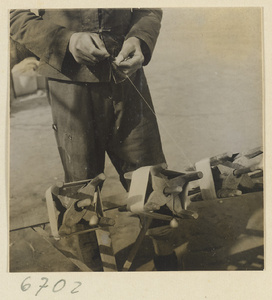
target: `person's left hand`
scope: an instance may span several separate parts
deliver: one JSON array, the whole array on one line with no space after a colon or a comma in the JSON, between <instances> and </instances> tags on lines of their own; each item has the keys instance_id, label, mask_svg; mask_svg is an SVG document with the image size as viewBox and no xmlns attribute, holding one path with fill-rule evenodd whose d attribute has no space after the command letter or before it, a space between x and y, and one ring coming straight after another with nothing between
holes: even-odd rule
<instances>
[{"instance_id":1,"label":"person's left hand","mask_svg":"<svg viewBox=\"0 0 272 300\"><path fill-rule=\"evenodd\" d=\"M141 49L141 42L138 38L134 37L130 37L124 42L121 50L114 62L118 67L118 69L128 76L132 75L135 72L140 68L141 68L142 64L144 61L144 56Z\"/></svg>"}]
</instances>

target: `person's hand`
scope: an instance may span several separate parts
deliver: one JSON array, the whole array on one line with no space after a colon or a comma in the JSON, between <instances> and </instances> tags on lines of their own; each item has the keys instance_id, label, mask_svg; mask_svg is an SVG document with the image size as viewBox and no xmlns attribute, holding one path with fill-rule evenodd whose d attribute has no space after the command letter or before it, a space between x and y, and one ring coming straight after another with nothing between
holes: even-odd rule
<instances>
[{"instance_id":1,"label":"person's hand","mask_svg":"<svg viewBox=\"0 0 272 300\"><path fill-rule=\"evenodd\" d=\"M132 75L135 72L140 68L141 68L142 64L144 61L144 57L141 48L141 42L138 38L134 37L132 37L127 39L124 43L120 52L116 58L114 62L118 67L118 69L128 76Z\"/></svg>"},{"instance_id":2,"label":"person's hand","mask_svg":"<svg viewBox=\"0 0 272 300\"><path fill-rule=\"evenodd\" d=\"M105 47L104 43L100 38L98 34L94 33L86 32L77 32L72 35L69 42L69 50L73 56L77 63L82 64L89 65L93 66L100 61L110 56Z\"/></svg>"}]
</instances>

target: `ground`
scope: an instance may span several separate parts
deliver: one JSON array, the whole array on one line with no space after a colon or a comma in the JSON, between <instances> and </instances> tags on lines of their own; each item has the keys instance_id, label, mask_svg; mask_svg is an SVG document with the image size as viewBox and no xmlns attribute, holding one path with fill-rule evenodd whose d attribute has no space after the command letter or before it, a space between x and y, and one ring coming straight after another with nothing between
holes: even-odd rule
<instances>
[{"instance_id":1,"label":"ground","mask_svg":"<svg viewBox=\"0 0 272 300\"><path fill-rule=\"evenodd\" d=\"M235 153L262 146L262 71L260 23L260 10L249 9L246 14L238 9L226 9L212 10L175 9L165 10L161 33L151 63L145 69L158 118L164 152L170 169L181 171L203 158L229 151ZM176 251L182 259L178 268L187 270L230 269L263 269L263 214L262 193L243 196L240 201L230 200L203 203L193 203L191 207L198 211L200 216L198 220L183 221ZM12 101L10 115L10 229L21 227L30 222L41 223L48 218L44 197L46 189L56 181L64 178L51 126L52 120L46 94L36 94L32 98L28 96ZM80 268L30 228L10 232L10 271L78 271ZM139 231L139 221L125 213L119 213L112 211L117 223L112 233L114 246L117 257L121 263ZM152 270L153 244L146 238L133 269ZM124 193L115 171L107 159L106 170L107 179L103 195Z\"/></svg>"}]
</instances>

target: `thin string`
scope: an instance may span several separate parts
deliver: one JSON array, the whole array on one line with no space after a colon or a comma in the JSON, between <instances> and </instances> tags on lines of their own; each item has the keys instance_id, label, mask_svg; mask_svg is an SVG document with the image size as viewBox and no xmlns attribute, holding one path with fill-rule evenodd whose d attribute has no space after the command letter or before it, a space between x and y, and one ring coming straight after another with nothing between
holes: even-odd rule
<instances>
[{"instance_id":1,"label":"thin string","mask_svg":"<svg viewBox=\"0 0 272 300\"><path fill-rule=\"evenodd\" d=\"M152 108L148 103L141 93L134 84L128 75L122 72L122 76L129 80L129 81L134 88L145 103L150 110L154 115L161 126L164 130L165 132L168 136L173 142L183 155L183 156L187 161L188 162L190 167L194 170L196 170L195 166L194 165L189 159L182 148L179 145L166 128L163 123ZM112 68L115 69L116 72L117 70L118 69L114 68L113 61L116 59L112 56L108 58L110 63L111 73L113 76L113 72ZM102 32L99 32L99 35L105 46L108 51Z\"/></svg>"},{"instance_id":2,"label":"thin string","mask_svg":"<svg viewBox=\"0 0 272 300\"><path fill-rule=\"evenodd\" d=\"M195 166L194 165L189 159L182 148L179 145L166 128L163 123L158 117L153 109L146 100L141 93L137 88L127 74L126 77L134 88L145 103L157 119L161 126L164 130L165 132L168 136L174 143L179 150L180 150L183 155L184 158L186 159L190 166L191 167L195 170Z\"/></svg>"},{"instance_id":3,"label":"thin string","mask_svg":"<svg viewBox=\"0 0 272 300\"><path fill-rule=\"evenodd\" d=\"M141 93L137 88L127 74L126 77L134 88L145 103L152 113L153 113L157 120L163 128L165 132L168 136L174 143L179 150L180 150L183 155L183 156L187 161L191 167L195 170L196 170L195 166L192 163L187 156L183 150L178 144L176 141L168 131L161 120L158 117L153 109L146 100ZM172 214L173 217L178 214L177 213L175 209L176 203L176 196L175 198L172 194L173 203L173 207ZM167 183L166 179L164 178L163 178L165 183Z\"/></svg>"},{"instance_id":4,"label":"thin string","mask_svg":"<svg viewBox=\"0 0 272 300\"><path fill-rule=\"evenodd\" d=\"M128 79L128 80L133 87L137 92L142 99L153 114L156 118L165 132L168 136L173 142L180 151L181 152L183 156L189 164L190 167L194 170L195 170L195 166L194 165L189 159L182 148L179 145L176 141L168 131L159 117L158 117L153 109L146 100L138 89L128 75L121 72L120 76L121 75L124 78L123 81L126 79ZM118 73L120 72L116 66L115 68L113 61L116 59L112 57L110 57L109 60L110 61L111 73L113 76L114 81L115 79L115 78L113 70ZM104 42L103 36L103 34L101 37Z\"/></svg>"}]
</instances>

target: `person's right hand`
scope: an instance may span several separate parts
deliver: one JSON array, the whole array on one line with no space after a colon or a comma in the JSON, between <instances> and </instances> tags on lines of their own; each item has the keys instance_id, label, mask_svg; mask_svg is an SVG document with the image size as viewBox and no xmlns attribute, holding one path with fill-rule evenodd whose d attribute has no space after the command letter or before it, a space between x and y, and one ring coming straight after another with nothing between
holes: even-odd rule
<instances>
[{"instance_id":1,"label":"person's right hand","mask_svg":"<svg viewBox=\"0 0 272 300\"><path fill-rule=\"evenodd\" d=\"M79 32L72 34L69 44L69 50L73 56L77 63L82 64L89 65L93 66L100 61L110 56L105 47L104 43L100 38L98 34L94 33L86 32Z\"/></svg>"}]
</instances>

